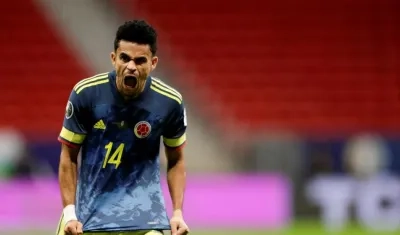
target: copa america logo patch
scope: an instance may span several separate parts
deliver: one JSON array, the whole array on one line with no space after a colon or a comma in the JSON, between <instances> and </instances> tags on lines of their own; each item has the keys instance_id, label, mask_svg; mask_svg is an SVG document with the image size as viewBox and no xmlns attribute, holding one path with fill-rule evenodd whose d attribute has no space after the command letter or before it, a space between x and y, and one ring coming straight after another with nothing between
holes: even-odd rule
<instances>
[{"instance_id":1,"label":"copa america logo patch","mask_svg":"<svg viewBox=\"0 0 400 235\"><path fill-rule=\"evenodd\" d=\"M66 119L70 119L73 115L74 111L73 103L72 105L71 101L68 101L66 108L65 115Z\"/></svg>"},{"instance_id":2,"label":"copa america logo patch","mask_svg":"<svg viewBox=\"0 0 400 235\"><path fill-rule=\"evenodd\" d=\"M145 138L150 134L151 130L151 126L148 122L144 121L141 121L137 123L134 128L134 132L136 136L136 137L141 139Z\"/></svg>"}]
</instances>

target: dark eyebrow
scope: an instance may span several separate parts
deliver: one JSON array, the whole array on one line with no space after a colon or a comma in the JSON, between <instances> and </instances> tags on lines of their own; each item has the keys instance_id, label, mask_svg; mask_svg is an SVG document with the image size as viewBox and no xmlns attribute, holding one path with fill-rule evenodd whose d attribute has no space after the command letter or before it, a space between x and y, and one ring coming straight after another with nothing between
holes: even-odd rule
<instances>
[{"instance_id":1,"label":"dark eyebrow","mask_svg":"<svg viewBox=\"0 0 400 235\"><path fill-rule=\"evenodd\" d=\"M147 61L147 57L143 55L144 56L133 57L135 58L133 58L126 53L125 52L121 52L120 55L120 57L126 57L130 59L128 60L143 61Z\"/></svg>"},{"instance_id":2,"label":"dark eyebrow","mask_svg":"<svg viewBox=\"0 0 400 235\"><path fill-rule=\"evenodd\" d=\"M135 57L134 60L147 60L147 57L145 56L137 56L139 57Z\"/></svg>"},{"instance_id":3,"label":"dark eyebrow","mask_svg":"<svg viewBox=\"0 0 400 235\"><path fill-rule=\"evenodd\" d=\"M123 52L120 53L120 58L122 56L127 57L131 59L131 57L127 54Z\"/></svg>"}]
</instances>

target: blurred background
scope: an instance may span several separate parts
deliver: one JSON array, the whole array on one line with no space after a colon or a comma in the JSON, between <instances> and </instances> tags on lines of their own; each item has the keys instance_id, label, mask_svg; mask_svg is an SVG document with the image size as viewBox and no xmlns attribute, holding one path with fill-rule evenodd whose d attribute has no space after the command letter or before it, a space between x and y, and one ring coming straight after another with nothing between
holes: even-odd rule
<instances>
[{"instance_id":1,"label":"blurred background","mask_svg":"<svg viewBox=\"0 0 400 235\"><path fill-rule=\"evenodd\" d=\"M185 205L186 219L195 234L272 234L309 235L336 232L340 234L400 234L400 103L399 98L400 76L400 0L338 0L334 1L210 0L83 0L25 0L3 2L0 8L1 56L0 63L0 234L35 235L54 234L62 208L57 183L57 174L60 146L56 139L61 127L67 99L74 84L83 78L112 69L109 58L116 29L124 20L139 18L149 21L159 32L160 64L154 74L180 90L186 101L189 119L189 139L186 150L188 173L188 184Z\"/></svg>"}]
</instances>

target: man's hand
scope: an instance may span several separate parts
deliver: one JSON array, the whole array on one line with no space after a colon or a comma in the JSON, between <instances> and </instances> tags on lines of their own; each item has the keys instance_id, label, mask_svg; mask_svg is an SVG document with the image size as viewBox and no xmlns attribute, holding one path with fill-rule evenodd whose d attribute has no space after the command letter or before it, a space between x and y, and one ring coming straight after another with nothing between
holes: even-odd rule
<instances>
[{"instance_id":1,"label":"man's hand","mask_svg":"<svg viewBox=\"0 0 400 235\"><path fill-rule=\"evenodd\" d=\"M183 218L182 213L180 210L176 210L173 215L170 221L171 229L171 234L174 235L186 235L189 233L189 229L185 222Z\"/></svg>"},{"instance_id":2,"label":"man's hand","mask_svg":"<svg viewBox=\"0 0 400 235\"><path fill-rule=\"evenodd\" d=\"M66 227L65 225L64 231L66 235L82 235L83 233L82 227L84 226L82 225L83 224L76 220L72 220L68 222L67 221Z\"/></svg>"}]
</instances>

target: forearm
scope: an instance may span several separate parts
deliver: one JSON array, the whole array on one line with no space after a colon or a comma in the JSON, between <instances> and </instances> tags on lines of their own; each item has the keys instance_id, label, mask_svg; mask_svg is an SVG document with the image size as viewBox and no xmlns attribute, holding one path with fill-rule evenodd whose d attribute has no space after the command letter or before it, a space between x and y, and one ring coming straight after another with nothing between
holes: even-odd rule
<instances>
[{"instance_id":1,"label":"forearm","mask_svg":"<svg viewBox=\"0 0 400 235\"><path fill-rule=\"evenodd\" d=\"M168 185L171 197L174 212L177 211L181 211L183 206L184 195L186 180L186 175L184 161L182 158L178 158L170 157L168 161L168 166L167 177Z\"/></svg>"},{"instance_id":2,"label":"forearm","mask_svg":"<svg viewBox=\"0 0 400 235\"><path fill-rule=\"evenodd\" d=\"M77 180L77 162L73 160L68 156L61 156L61 158L59 168L59 181L62 200L63 206L65 207L68 205L74 205L75 203L75 199Z\"/></svg>"}]
</instances>

